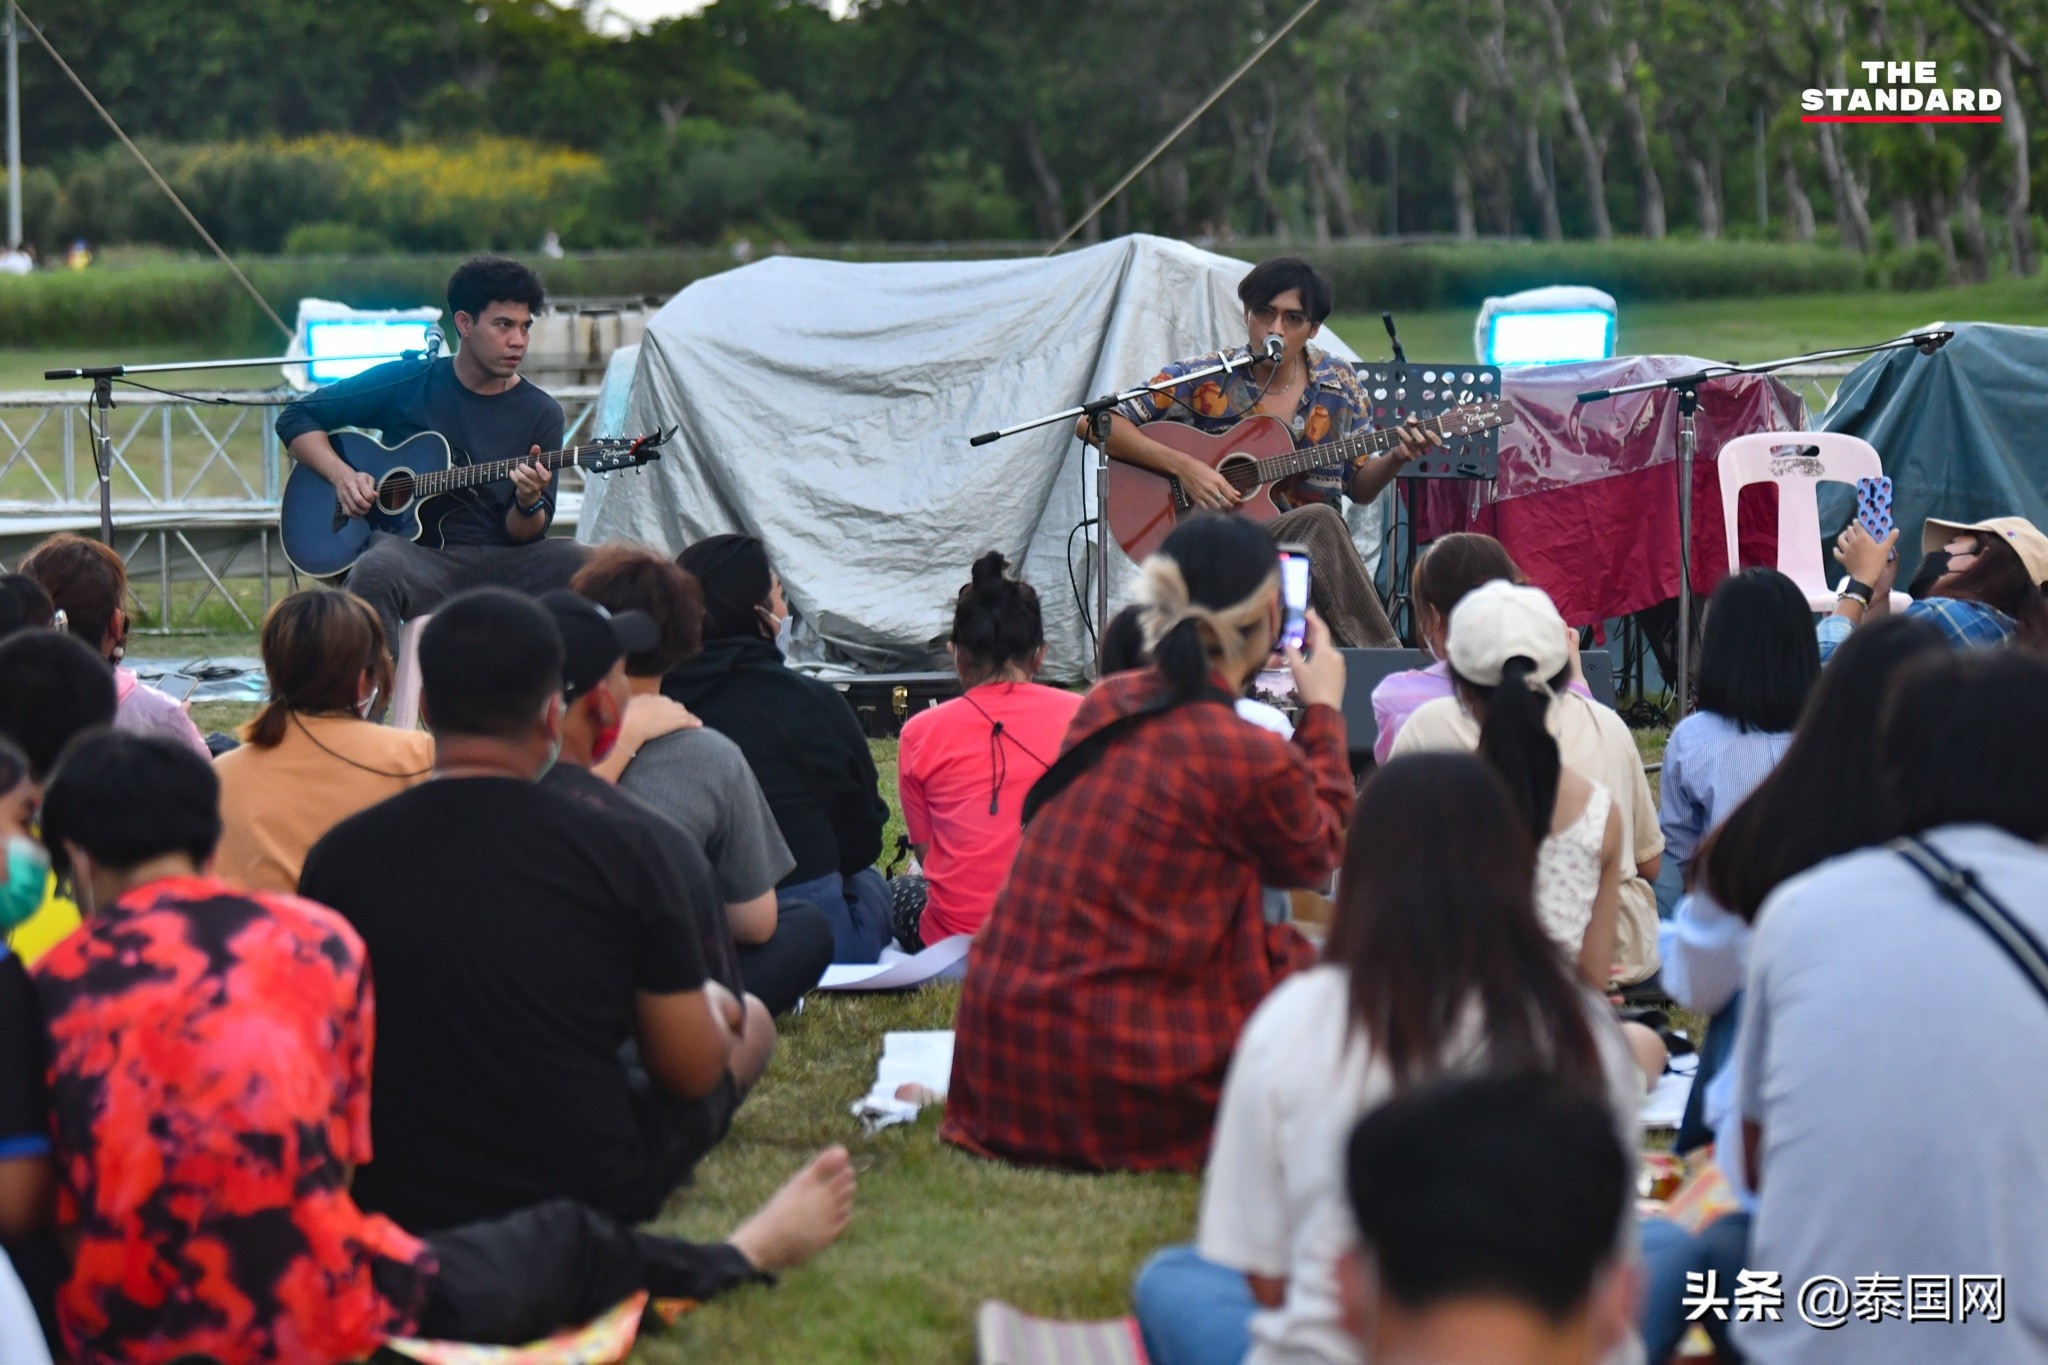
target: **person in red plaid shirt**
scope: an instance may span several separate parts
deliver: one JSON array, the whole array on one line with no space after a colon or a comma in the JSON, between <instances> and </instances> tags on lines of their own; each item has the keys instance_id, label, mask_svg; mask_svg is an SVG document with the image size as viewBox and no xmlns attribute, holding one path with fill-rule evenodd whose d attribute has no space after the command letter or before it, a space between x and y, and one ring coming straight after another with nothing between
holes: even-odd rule
<instances>
[{"instance_id":1,"label":"person in red plaid shirt","mask_svg":"<svg viewBox=\"0 0 2048 1365\"><path fill-rule=\"evenodd\" d=\"M1291 743L1237 718L1231 705L1274 648L1281 619L1277 554L1261 529L1242 519L1206 516L1181 525L1144 567L1142 626L1154 666L1106 678L1088 696L1067 734L1064 753L1024 802L1026 828L1010 878L973 946L956 1027L955 1062L942 1137L975 1153L1018 1162L1100 1170L1199 1170L1205 1158L1226 1065L1243 1022L1278 981L1314 962L1314 948L1291 927L1262 919L1260 886L1321 883L1338 863L1353 796L1342 714L1345 666L1319 617L1309 615L1309 653L1286 652L1305 711Z\"/></svg>"}]
</instances>

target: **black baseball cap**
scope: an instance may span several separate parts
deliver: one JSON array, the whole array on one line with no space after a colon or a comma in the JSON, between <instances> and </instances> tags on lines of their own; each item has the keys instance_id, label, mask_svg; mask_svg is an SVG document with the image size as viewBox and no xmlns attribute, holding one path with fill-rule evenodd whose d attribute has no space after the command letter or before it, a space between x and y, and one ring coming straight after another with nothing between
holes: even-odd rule
<instances>
[{"instance_id":1,"label":"black baseball cap","mask_svg":"<svg viewBox=\"0 0 2048 1365\"><path fill-rule=\"evenodd\" d=\"M538 600L554 619L564 643L563 694L565 703L572 704L601 683L622 657L655 648L660 632L652 618L641 612L613 613L572 591L563 589L545 594Z\"/></svg>"}]
</instances>

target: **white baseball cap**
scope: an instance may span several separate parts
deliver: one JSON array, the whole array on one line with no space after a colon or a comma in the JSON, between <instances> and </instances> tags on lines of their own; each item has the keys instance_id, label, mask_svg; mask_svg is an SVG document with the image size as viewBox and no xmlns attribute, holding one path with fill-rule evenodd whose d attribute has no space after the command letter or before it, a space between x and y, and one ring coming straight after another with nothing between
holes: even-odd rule
<instances>
[{"instance_id":1,"label":"white baseball cap","mask_svg":"<svg viewBox=\"0 0 2048 1365\"><path fill-rule=\"evenodd\" d=\"M1566 624L1547 594L1540 589L1495 579L1469 592L1450 612L1447 651L1450 665L1457 675L1472 683L1489 687L1501 684L1505 663L1517 657L1530 660L1535 678L1547 681L1563 670L1569 662Z\"/></svg>"}]
</instances>

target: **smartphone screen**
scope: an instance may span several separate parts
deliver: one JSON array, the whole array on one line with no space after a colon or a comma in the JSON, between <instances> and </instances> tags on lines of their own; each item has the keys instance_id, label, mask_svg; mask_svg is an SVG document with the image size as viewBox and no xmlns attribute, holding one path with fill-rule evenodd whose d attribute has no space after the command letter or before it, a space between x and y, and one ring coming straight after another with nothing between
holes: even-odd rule
<instances>
[{"instance_id":1,"label":"smartphone screen","mask_svg":"<svg viewBox=\"0 0 2048 1365\"><path fill-rule=\"evenodd\" d=\"M1299 650L1304 647L1306 636L1306 616L1310 595L1310 557L1304 546L1280 546L1281 581L1283 612L1281 635L1282 644Z\"/></svg>"},{"instance_id":2,"label":"smartphone screen","mask_svg":"<svg viewBox=\"0 0 2048 1365\"><path fill-rule=\"evenodd\" d=\"M188 700L196 688L200 680L196 677L180 674L166 674L156 680L153 685L157 690L175 701L182 703Z\"/></svg>"}]
</instances>

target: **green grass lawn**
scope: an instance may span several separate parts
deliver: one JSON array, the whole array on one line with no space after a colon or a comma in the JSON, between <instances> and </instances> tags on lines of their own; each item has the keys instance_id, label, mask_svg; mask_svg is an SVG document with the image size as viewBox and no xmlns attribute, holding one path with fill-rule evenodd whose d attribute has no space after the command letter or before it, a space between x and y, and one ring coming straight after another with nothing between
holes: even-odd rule
<instances>
[{"instance_id":1,"label":"green grass lawn","mask_svg":"<svg viewBox=\"0 0 2048 1365\"><path fill-rule=\"evenodd\" d=\"M1919 292L1863 292L1630 304L1619 307L1617 347L1620 354L1680 354L1725 361L1760 361L1814 350L1875 342L1936 321L1980 321L2038 325L2048 321L2048 276L2029 280L2001 280L1981 285ZM1396 320L1406 352L1417 360L1471 359L1476 310L1459 309L1397 314ZM1377 312L1338 312L1329 325L1363 356L1380 357L1390 353Z\"/></svg>"}]
</instances>

